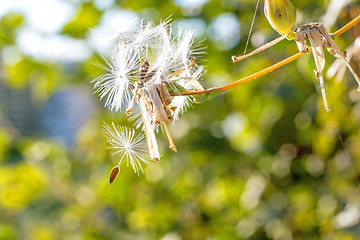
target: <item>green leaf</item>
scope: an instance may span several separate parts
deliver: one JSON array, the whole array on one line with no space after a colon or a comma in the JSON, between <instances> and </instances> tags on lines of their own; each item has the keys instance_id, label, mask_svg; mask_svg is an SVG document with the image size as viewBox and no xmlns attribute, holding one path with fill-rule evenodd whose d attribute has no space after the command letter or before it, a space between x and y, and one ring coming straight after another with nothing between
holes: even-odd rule
<instances>
[{"instance_id":1,"label":"green leaf","mask_svg":"<svg viewBox=\"0 0 360 240\"><path fill-rule=\"evenodd\" d=\"M205 93L207 94L203 94L195 95L194 98L194 102L199 104L204 102L207 101L210 94L211 93Z\"/></svg>"},{"instance_id":2,"label":"green leaf","mask_svg":"<svg viewBox=\"0 0 360 240\"><path fill-rule=\"evenodd\" d=\"M185 88L180 85L176 83L172 83L170 84L174 87L168 87L169 92L172 93L179 93L177 92L183 93L187 91L189 91L185 89Z\"/></svg>"},{"instance_id":3,"label":"green leaf","mask_svg":"<svg viewBox=\"0 0 360 240\"><path fill-rule=\"evenodd\" d=\"M213 98L217 96L221 93L219 90L214 90L216 91L213 91L209 93L201 94L192 96L194 97L194 102L199 104L212 99Z\"/></svg>"},{"instance_id":4,"label":"green leaf","mask_svg":"<svg viewBox=\"0 0 360 240\"><path fill-rule=\"evenodd\" d=\"M209 100L216 97L217 96L222 92L219 90L215 90L213 91L209 94L208 99Z\"/></svg>"}]
</instances>

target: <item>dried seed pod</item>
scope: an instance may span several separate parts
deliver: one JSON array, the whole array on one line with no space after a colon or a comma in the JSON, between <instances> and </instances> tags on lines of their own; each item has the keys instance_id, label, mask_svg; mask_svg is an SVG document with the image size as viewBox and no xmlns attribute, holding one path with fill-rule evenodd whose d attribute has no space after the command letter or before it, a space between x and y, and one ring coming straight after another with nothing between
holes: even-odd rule
<instances>
[{"instance_id":1,"label":"dried seed pod","mask_svg":"<svg viewBox=\"0 0 360 240\"><path fill-rule=\"evenodd\" d=\"M109 184L110 184L115 180L119 173L120 169L118 165L116 166L111 170L109 178Z\"/></svg>"},{"instance_id":2,"label":"dried seed pod","mask_svg":"<svg viewBox=\"0 0 360 240\"><path fill-rule=\"evenodd\" d=\"M292 29L296 21L296 9L290 0L265 0L264 7L265 16L272 27L272 28L282 35L285 35L289 33ZM294 36L290 35L287 39L293 39Z\"/></svg>"},{"instance_id":3,"label":"dried seed pod","mask_svg":"<svg viewBox=\"0 0 360 240\"><path fill-rule=\"evenodd\" d=\"M161 93L161 84L154 84L154 89L151 95L150 96L151 102L152 102L154 107L153 122L156 123L160 123L160 121L168 121L168 117L165 110L166 106L166 105L163 98L162 100Z\"/></svg>"},{"instance_id":4,"label":"dried seed pod","mask_svg":"<svg viewBox=\"0 0 360 240\"><path fill-rule=\"evenodd\" d=\"M170 103L171 105L172 100L168 90L165 84L163 82L160 86L160 96L163 101L165 106L169 105Z\"/></svg>"},{"instance_id":5,"label":"dried seed pod","mask_svg":"<svg viewBox=\"0 0 360 240\"><path fill-rule=\"evenodd\" d=\"M307 37L305 32L304 27L302 27L298 29L298 30L295 34L295 41L300 52L307 53L309 51L307 46L306 45L306 41Z\"/></svg>"},{"instance_id":6,"label":"dried seed pod","mask_svg":"<svg viewBox=\"0 0 360 240\"><path fill-rule=\"evenodd\" d=\"M160 154L159 154L157 142L155 136L154 130L152 126L149 114L152 111L148 111L146 106L146 102L143 97L139 97L139 105L141 110L144 123L144 127L146 136L146 140L151 158L155 161L159 161L160 159Z\"/></svg>"}]
</instances>

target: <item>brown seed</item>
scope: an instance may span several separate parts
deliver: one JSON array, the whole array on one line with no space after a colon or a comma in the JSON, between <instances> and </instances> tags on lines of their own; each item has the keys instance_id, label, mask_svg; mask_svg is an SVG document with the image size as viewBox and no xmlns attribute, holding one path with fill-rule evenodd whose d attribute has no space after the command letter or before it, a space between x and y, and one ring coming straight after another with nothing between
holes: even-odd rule
<instances>
[{"instance_id":1,"label":"brown seed","mask_svg":"<svg viewBox=\"0 0 360 240\"><path fill-rule=\"evenodd\" d=\"M145 77L148 72L149 68L149 63L146 59L141 65L140 72L140 80L144 80Z\"/></svg>"},{"instance_id":2,"label":"brown seed","mask_svg":"<svg viewBox=\"0 0 360 240\"><path fill-rule=\"evenodd\" d=\"M111 170L109 180L109 184L110 184L115 180L118 175L119 171L120 171L119 166L116 166Z\"/></svg>"}]
</instances>

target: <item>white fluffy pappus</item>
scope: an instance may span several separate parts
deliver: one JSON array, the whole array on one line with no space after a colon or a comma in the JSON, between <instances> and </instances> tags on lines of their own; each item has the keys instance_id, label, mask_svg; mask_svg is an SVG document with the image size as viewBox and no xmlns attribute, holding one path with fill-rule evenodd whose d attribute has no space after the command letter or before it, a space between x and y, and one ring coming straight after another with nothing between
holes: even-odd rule
<instances>
[{"instance_id":1,"label":"white fluffy pappus","mask_svg":"<svg viewBox=\"0 0 360 240\"><path fill-rule=\"evenodd\" d=\"M105 106L112 110L118 111L122 105L126 105L131 98L132 94L129 88L130 83L133 83L138 79L132 75L138 71L140 66L140 62L138 57L138 53L134 51L130 46L123 44L119 44L110 60L104 59L107 66L104 66L100 64L96 64L106 71L106 73L93 80L94 84L95 92L99 94L101 100L102 99L107 96Z\"/></svg>"},{"instance_id":2,"label":"white fluffy pappus","mask_svg":"<svg viewBox=\"0 0 360 240\"><path fill-rule=\"evenodd\" d=\"M149 151L150 157L153 161L160 161L160 156L155 133L156 129L163 127L168 139L170 148L176 152L176 148L166 124L178 118L191 104L191 97L171 96L171 92L180 92L184 90L204 90L198 80L202 75L204 67L198 66L195 55L201 54L199 46L194 40L195 34L194 30L186 30L180 29L175 36L173 31L169 18L156 26L153 22L144 23L144 20L136 21L134 25L126 31L121 32L114 38L112 34L113 46L111 57L103 57L105 65L97 64L106 72L92 81L96 92L101 99L106 99L105 106L111 110L117 111L126 108L126 112L129 116L133 110L140 109L141 118L137 116L135 126L146 133L135 137L135 131L122 127L105 125L104 130L112 149L116 150L115 154L120 155L120 164L126 157L130 165L134 168L135 172L142 171L141 162L146 163L152 162L144 159L145 147L145 139Z\"/></svg>"},{"instance_id":3,"label":"white fluffy pappus","mask_svg":"<svg viewBox=\"0 0 360 240\"><path fill-rule=\"evenodd\" d=\"M145 135L143 134L135 135L135 129L129 129L125 127L117 126L112 122L112 127L107 124L104 124L103 129L108 141L111 145L110 149L114 149L116 151L112 154L120 156L119 166L126 156L127 160L127 165L131 165L135 172L138 173L140 169L143 173L142 163L148 164L152 162L146 160L145 155L147 151L146 150Z\"/></svg>"}]
</instances>

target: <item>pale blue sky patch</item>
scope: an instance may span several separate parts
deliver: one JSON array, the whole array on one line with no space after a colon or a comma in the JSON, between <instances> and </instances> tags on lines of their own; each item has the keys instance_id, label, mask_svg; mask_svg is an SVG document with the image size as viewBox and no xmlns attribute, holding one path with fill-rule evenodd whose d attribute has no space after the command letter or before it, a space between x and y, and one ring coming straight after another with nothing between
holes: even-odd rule
<instances>
[{"instance_id":1,"label":"pale blue sky patch","mask_svg":"<svg viewBox=\"0 0 360 240\"><path fill-rule=\"evenodd\" d=\"M237 18L235 14L231 13L224 13L215 18L210 25L208 29L209 39L217 44L220 49L226 50L231 49L237 45L240 40L241 25Z\"/></svg>"},{"instance_id":2,"label":"pale blue sky patch","mask_svg":"<svg viewBox=\"0 0 360 240\"><path fill-rule=\"evenodd\" d=\"M108 9L112 7L114 5L115 1L116 0L94 0L94 3L97 9L102 10Z\"/></svg>"},{"instance_id":3,"label":"pale blue sky patch","mask_svg":"<svg viewBox=\"0 0 360 240\"><path fill-rule=\"evenodd\" d=\"M200 7L209 1L207 0L174 0L175 4L183 8L195 8Z\"/></svg>"},{"instance_id":4,"label":"pale blue sky patch","mask_svg":"<svg viewBox=\"0 0 360 240\"><path fill-rule=\"evenodd\" d=\"M227 118L223 120L222 124L222 128L223 134L227 139L231 139L232 138L236 135L243 132L246 126L248 121L246 116L244 114L240 113L232 113L228 115Z\"/></svg>"},{"instance_id":5,"label":"pale blue sky patch","mask_svg":"<svg viewBox=\"0 0 360 240\"><path fill-rule=\"evenodd\" d=\"M28 29L23 29L18 33L17 44L21 51L25 54L34 58L38 60L57 61L83 61L89 58L92 53L84 40L80 40L72 38L67 36L59 35L46 35L35 32Z\"/></svg>"},{"instance_id":6,"label":"pale blue sky patch","mask_svg":"<svg viewBox=\"0 0 360 240\"><path fill-rule=\"evenodd\" d=\"M62 29L63 25L67 23L70 17L74 15L75 11L75 6L71 4L64 1L54 0L14 0L10 1L2 1L0 9L0 17L1 17L10 12L13 12L23 14L26 20L26 24L35 30L40 32L47 33L55 33Z\"/></svg>"},{"instance_id":7,"label":"pale blue sky patch","mask_svg":"<svg viewBox=\"0 0 360 240\"><path fill-rule=\"evenodd\" d=\"M139 19L136 13L132 11L128 10L122 10L117 8L110 10L106 11L103 15L98 26L94 28L88 38L90 46L98 52L107 53L113 46L113 40L117 37L119 33L127 31L131 28L135 28L137 23Z\"/></svg>"},{"instance_id":8,"label":"pale blue sky patch","mask_svg":"<svg viewBox=\"0 0 360 240\"><path fill-rule=\"evenodd\" d=\"M174 29L176 33L178 32L180 28L185 29L191 29L195 31L195 38L199 39L199 37L201 41L201 38L205 38L206 28L207 27L205 22L203 19L197 18L189 18L185 19L180 19L175 21L174 24Z\"/></svg>"}]
</instances>

